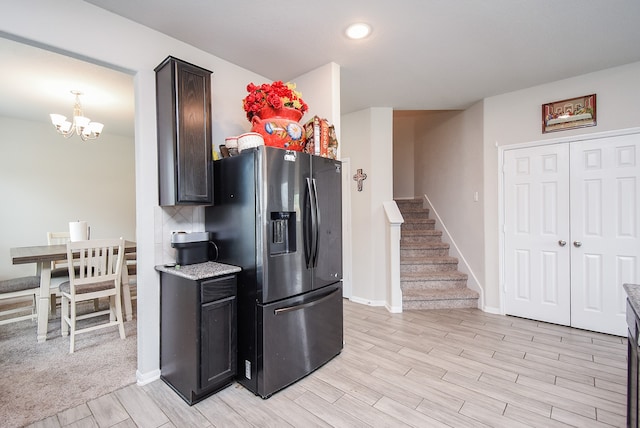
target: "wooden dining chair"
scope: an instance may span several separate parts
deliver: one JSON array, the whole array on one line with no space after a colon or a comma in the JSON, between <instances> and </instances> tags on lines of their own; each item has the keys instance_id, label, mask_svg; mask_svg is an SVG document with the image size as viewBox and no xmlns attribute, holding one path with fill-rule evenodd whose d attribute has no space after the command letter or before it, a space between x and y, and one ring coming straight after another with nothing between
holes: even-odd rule
<instances>
[{"instance_id":1,"label":"wooden dining chair","mask_svg":"<svg viewBox=\"0 0 640 428\"><path fill-rule=\"evenodd\" d=\"M56 310L56 299L60 296L59 289L59 285L64 282L69 280L68 271L67 260L51 261L51 283L50 288L51 292L50 307L51 313L55 314ZM47 232L47 241L48 245L66 245L66 243L70 241L70 232L67 231L63 232ZM99 299L94 299L94 307L97 312L99 306ZM74 269L79 269L76 265Z\"/></svg>"},{"instance_id":2,"label":"wooden dining chair","mask_svg":"<svg viewBox=\"0 0 640 428\"><path fill-rule=\"evenodd\" d=\"M37 298L39 294L40 280L38 276L28 276L26 277L15 278L4 280L0 280L0 301L6 301L10 300L15 301L25 297L30 297L31 303L30 307L23 306L10 304L5 308L0 308L0 325L16 322L29 319L35 319L37 316ZM32 314L24 314L25 310L30 310Z\"/></svg>"},{"instance_id":3,"label":"wooden dining chair","mask_svg":"<svg viewBox=\"0 0 640 428\"><path fill-rule=\"evenodd\" d=\"M118 239L100 239L72 242L67 242L67 259L77 261L78 272L72 266L68 267L70 281L61 284L59 288L62 298L62 313L61 320L63 337L70 334L70 353L74 352L76 335L98 329L116 326L118 327L121 339L125 339L121 294L121 277L124 253L124 241L122 237ZM90 301L102 297L109 297L109 309L96 311L91 305L82 305L83 313L78 314L78 306L83 302ZM92 323L78 328L77 321L107 315L109 315L107 320L100 323L97 319Z\"/></svg>"}]
</instances>

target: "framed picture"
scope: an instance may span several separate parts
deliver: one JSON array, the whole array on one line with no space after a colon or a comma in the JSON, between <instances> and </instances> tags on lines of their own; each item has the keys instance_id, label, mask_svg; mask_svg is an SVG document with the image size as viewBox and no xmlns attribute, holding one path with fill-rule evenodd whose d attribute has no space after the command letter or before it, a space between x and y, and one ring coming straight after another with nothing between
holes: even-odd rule
<instances>
[{"instance_id":1,"label":"framed picture","mask_svg":"<svg viewBox=\"0 0 640 428\"><path fill-rule=\"evenodd\" d=\"M596 94L586 95L586 96L558 101L542 105L542 133L545 133L591 126L596 126Z\"/></svg>"}]
</instances>

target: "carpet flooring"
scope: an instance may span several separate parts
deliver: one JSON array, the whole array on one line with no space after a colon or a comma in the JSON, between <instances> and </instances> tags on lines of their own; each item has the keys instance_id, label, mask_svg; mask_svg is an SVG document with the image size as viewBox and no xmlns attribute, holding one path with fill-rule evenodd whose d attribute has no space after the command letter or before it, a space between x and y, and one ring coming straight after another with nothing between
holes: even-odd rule
<instances>
[{"instance_id":1,"label":"carpet flooring","mask_svg":"<svg viewBox=\"0 0 640 428\"><path fill-rule=\"evenodd\" d=\"M76 348L74 354L69 354L69 337L60 336L60 308L56 317L49 319L47 341L43 343L36 343L36 322L28 320L0 326L0 425L7 428L23 426L136 382L137 354L137 339L136 318L125 323L126 340L120 340L117 327L93 331L76 336Z\"/></svg>"}]
</instances>

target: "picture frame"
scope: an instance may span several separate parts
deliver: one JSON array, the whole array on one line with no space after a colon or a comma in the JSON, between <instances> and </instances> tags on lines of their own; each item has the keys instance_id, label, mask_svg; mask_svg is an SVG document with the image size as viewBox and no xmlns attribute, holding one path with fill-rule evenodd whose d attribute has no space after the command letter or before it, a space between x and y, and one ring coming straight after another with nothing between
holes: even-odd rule
<instances>
[{"instance_id":1,"label":"picture frame","mask_svg":"<svg viewBox=\"0 0 640 428\"><path fill-rule=\"evenodd\" d=\"M579 97L556 101L542 105L542 133L546 133L560 131L585 127L596 126L596 94L592 94Z\"/></svg>"}]
</instances>

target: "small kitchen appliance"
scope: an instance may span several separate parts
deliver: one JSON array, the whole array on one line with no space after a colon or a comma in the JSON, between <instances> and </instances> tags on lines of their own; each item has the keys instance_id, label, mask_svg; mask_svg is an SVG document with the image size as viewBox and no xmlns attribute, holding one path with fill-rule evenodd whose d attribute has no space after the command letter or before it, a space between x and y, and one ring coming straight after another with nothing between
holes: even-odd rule
<instances>
[{"instance_id":1,"label":"small kitchen appliance","mask_svg":"<svg viewBox=\"0 0 640 428\"><path fill-rule=\"evenodd\" d=\"M188 265L206 262L210 260L209 248L213 246L213 242L210 241L210 236L209 232L173 232L171 240L171 246L176 249L176 264L181 265Z\"/></svg>"}]
</instances>

